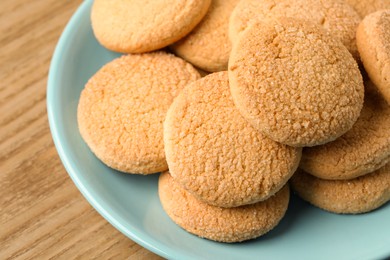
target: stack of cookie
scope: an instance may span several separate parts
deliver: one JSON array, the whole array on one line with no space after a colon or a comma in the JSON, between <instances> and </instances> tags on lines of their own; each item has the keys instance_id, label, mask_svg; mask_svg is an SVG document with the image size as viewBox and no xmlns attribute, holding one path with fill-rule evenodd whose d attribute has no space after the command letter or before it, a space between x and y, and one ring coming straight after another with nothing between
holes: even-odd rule
<instances>
[{"instance_id":1,"label":"stack of cookie","mask_svg":"<svg viewBox=\"0 0 390 260\"><path fill-rule=\"evenodd\" d=\"M390 81L390 9L373 13L366 16L357 29L357 44L362 61L370 79L366 80L364 105L359 118L351 130L336 140L321 146L313 147L304 149L299 171L293 177L291 183L295 191L304 199L316 206L335 213L364 213L380 207L390 199Z\"/></svg>"},{"instance_id":2,"label":"stack of cookie","mask_svg":"<svg viewBox=\"0 0 390 260\"><path fill-rule=\"evenodd\" d=\"M228 76L228 72L218 72L207 76L187 86L175 100L169 109L164 124L164 142L166 155L170 173L175 180L182 188L181 195L192 200L200 200L195 204L178 200L179 205L175 209L165 198L171 198L175 200L180 196L167 196L163 194L169 191L169 186L160 185L160 197L164 208L174 221L195 234L220 241L229 242L240 241L258 236L269 230L277 224L286 211L289 198L288 187L280 192L297 168L301 157L301 149L278 143L268 138L249 124L241 115L235 105L230 93ZM210 218L206 220L203 212L220 212L221 219ZM188 218L189 213L195 211L199 211L192 218ZM214 222L222 221L221 226L214 226ZM248 219L242 216L244 211ZM241 225L247 229L240 228Z\"/></svg>"},{"instance_id":3,"label":"stack of cookie","mask_svg":"<svg viewBox=\"0 0 390 260\"><path fill-rule=\"evenodd\" d=\"M376 91L377 87L389 102L390 87L388 82L390 19L389 10L374 14L374 21L368 16L360 25L356 39L355 31L361 20L359 14L348 4L339 0L175 0L168 4L164 1L95 0L91 15L93 30L98 41L109 50L129 53L105 65L87 83L81 94L78 109L78 122L81 135L94 154L108 166L123 172L141 174L161 173L159 181L159 196L164 209L174 222L193 234L213 240L225 242L237 242L261 236L276 226L286 213L290 195L288 183L290 179L294 190L304 199L319 207L338 213L362 213L378 207L390 200L390 107ZM367 80L365 96L363 81L358 65L361 58L373 83ZM385 33L371 35L373 31ZM381 28L371 30L374 25Z\"/></svg>"},{"instance_id":4,"label":"stack of cookie","mask_svg":"<svg viewBox=\"0 0 390 260\"><path fill-rule=\"evenodd\" d=\"M388 201L390 196L390 107L378 93L372 87L372 82L366 81L366 87L365 100L361 115L350 131L334 141L320 146L304 148L299 170L292 179L291 183L294 190L304 199L316 206L335 213L361 213L370 211L377 208Z\"/></svg>"}]
</instances>

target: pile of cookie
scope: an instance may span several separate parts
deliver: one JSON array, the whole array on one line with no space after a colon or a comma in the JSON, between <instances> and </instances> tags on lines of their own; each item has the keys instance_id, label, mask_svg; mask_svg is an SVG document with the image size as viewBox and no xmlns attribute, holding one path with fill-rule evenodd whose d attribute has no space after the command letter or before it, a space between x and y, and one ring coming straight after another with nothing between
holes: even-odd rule
<instances>
[{"instance_id":1,"label":"pile of cookie","mask_svg":"<svg viewBox=\"0 0 390 260\"><path fill-rule=\"evenodd\" d=\"M155 1L95 0L91 13L92 27L97 40L107 49L125 54L102 67L87 83L80 97L77 116L80 133L94 154L108 166L122 172L145 175L161 172L158 189L163 208L173 221L189 232L212 240L224 242L237 242L258 237L273 229L285 215L289 201L289 184L299 196L316 206L331 212L346 214L367 212L376 209L390 200L390 12L390 2L377 0L374 8L372 1L312 0L197 0Z\"/></svg>"}]
</instances>

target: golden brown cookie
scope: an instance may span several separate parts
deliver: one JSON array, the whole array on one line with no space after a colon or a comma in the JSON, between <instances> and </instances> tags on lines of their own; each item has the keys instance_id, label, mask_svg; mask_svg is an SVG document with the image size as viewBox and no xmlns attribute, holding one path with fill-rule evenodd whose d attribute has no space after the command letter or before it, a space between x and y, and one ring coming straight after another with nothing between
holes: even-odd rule
<instances>
[{"instance_id":1,"label":"golden brown cookie","mask_svg":"<svg viewBox=\"0 0 390 260\"><path fill-rule=\"evenodd\" d=\"M390 10L382 10L384 11L379 11L366 16L358 28L357 33L357 43L362 62L370 78L390 105Z\"/></svg>"},{"instance_id":2,"label":"golden brown cookie","mask_svg":"<svg viewBox=\"0 0 390 260\"><path fill-rule=\"evenodd\" d=\"M155 53L127 55L114 60L104 66L89 80L81 94L78 107L78 125L82 137L96 156L109 166L120 171L132 173L148 174L167 170L167 167L163 145L163 121L167 111L173 100L187 83L194 81L200 77L199 73L187 62L170 54L162 52Z\"/></svg>"},{"instance_id":3,"label":"golden brown cookie","mask_svg":"<svg viewBox=\"0 0 390 260\"><path fill-rule=\"evenodd\" d=\"M213 72L218 71L227 70L228 61L231 48L231 44L228 35L228 26L230 14L239 0L212 0L211 5L208 12L204 18L191 33L171 46L174 53L196 66L204 70Z\"/></svg>"},{"instance_id":4,"label":"golden brown cookie","mask_svg":"<svg viewBox=\"0 0 390 260\"><path fill-rule=\"evenodd\" d=\"M326 179L340 180L351 179L374 171L382 167L390 161L390 106L376 93L372 91L366 92L365 101L360 117L350 131L334 141L324 145L308 148L304 148L300 167L307 172L319 178ZM372 84L371 82L366 84Z\"/></svg>"},{"instance_id":5,"label":"golden brown cookie","mask_svg":"<svg viewBox=\"0 0 390 260\"><path fill-rule=\"evenodd\" d=\"M291 179L290 183L293 190L303 199L309 202L315 206L331 212L345 214L355 214L368 212L378 208L390 200L390 163L374 172L351 180L323 180L306 173L299 169Z\"/></svg>"},{"instance_id":6,"label":"golden brown cookie","mask_svg":"<svg viewBox=\"0 0 390 260\"><path fill-rule=\"evenodd\" d=\"M334 37L340 40L357 60L358 56L355 36L357 27L361 19L355 10L350 6L342 1L334 0L248 0L242 0L236 7L231 15L229 27L229 36L232 41L235 42L240 32L246 29L254 18L259 20L272 19L283 17L288 17L306 20L310 23L319 25L325 29Z\"/></svg>"},{"instance_id":7,"label":"golden brown cookie","mask_svg":"<svg viewBox=\"0 0 390 260\"><path fill-rule=\"evenodd\" d=\"M95 35L99 42L105 47L113 51L129 53L136 53L147 52L159 49L169 45L185 36L199 23L206 13L209 7L211 0L175 0L171 1L159 0L150 1L128 0L95 0L92 7L91 15L92 27Z\"/></svg>"},{"instance_id":8,"label":"golden brown cookie","mask_svg":"<svg viewBox=\"0 0 390 260\"><path fill-rule=\"evenodd\" d=\"M233 46L229 62L229 74L230 86L234 102L241 113L253 126L275 141L298 147L317 145L332 141L349 130L356 121L359 115L363 104L364 88L361 75L356 62L346 48L337 40L319 26L310 24L304 21L291 18L281 18L277 20L263 22L258 20L250 25L240 36L237 42Z\"/></svg>"},{"instance_id":9,"label":"golden brown cookie","mask_svg":"<svg viewBox=\"0 0 390 260\"><path fill-rule=\"evenodd\" d=\"M201 237L216 241L232 243L256 238L268 232L274 228L284 216L287 209L290 195L288 185L286 185L277 193L268 199L264 201L249 205L232 208L221 208L209 205L197 199L175 182L168 172L161 174L159 178L159 194L160 200L165 211L175 223L187 231Z\"/></svg>"},{"instance_id":10,"label":"golden brown cookie","mask_svg":"<svg viewBox=\"0 0 390 260\"><path fill-rule=\"evenodd\" d=\"M269 198L285 185L297 167L301 156L301 150L274 142L255 130L240 114L233 103L229 89L228 77L227 72L220 72L211 74L187 86L175 100L169 109L164 124L164 145L169 169L173 177L186 189L199 199L216 206L225 207L233 207L257 202Z\"/></svg>"},{"instance_id":11,"label":"golden brown cookie","mask_svg":"<svg viewBox=\"0 0 390 260\"><path fill-rule=\"evenodd\" d=\"M363 18L369 14L380 10L386 9L390 9L390 1L388 0L345 0L348 4L352 6L362 18Z\"/></svg>"}]
</instances>

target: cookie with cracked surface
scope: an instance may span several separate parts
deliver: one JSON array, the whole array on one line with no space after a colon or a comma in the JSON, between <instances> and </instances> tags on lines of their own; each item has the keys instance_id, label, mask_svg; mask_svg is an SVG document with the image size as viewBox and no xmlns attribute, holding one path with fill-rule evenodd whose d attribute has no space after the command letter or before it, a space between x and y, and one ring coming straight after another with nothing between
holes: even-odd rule
<instances>
[{"instance_id":1,"label":"cookie with cracked surface","mask_svg":"<svg viewBox=\"0 0 390 260\"><path fill-rule=\"evenodd\" d=\"M274 142L255 130L238 112L232 100L230 92L227 72L220 72L211 74L187 86L175 100L169 109L164 124L164 146L170 173L182 186L196 197L210 204L221 207L234 207L253 203L267 199L283 187L298 166L301 155L301 150Z\"/></svg>"},{"instance_id":2,"label":"cookie with cracked surface","mask_svg":"<svg viewBox=\"0 0 390 260\"><path fill-rule=\"evenodd\" d=\"M190 32L201 20L207 12L212 0L176 0L170 1L160 0L150 1L128 0L95 0L92 7L91 13L91 17L93 32L100 43L105 47L114 51L126 53L139 53L153 51L167 46L180 39Z\"/></svg>"},{"instance_id":3,"label":"cookie with cracked surface","mask_svg":"<svg viewBox=\"0 0 390 260\"><path fill-rule=\"evenodd\" d=\"M365 102L360 117L350 131L334 141L321 146L317 146L309 148L304 148L300 167L307 172L319 178L325 179L342 180L355 178L374 171L382 167L390 161L390 108L379 94L372 90L366 91ZM366 85L371 85L371 82L366 82Z\"/></svg>"},{"instance_id":4,"label":"cookie with cracked surface","mask_svg":"<svg viewBox=\"0 0 390 260\"><path fill-rule=\"evenodd\" d=\"M315 0L243 0L235 8L230 18L229 29L229 36L232 42L235 42L241 32L245 30L251 22L255 19L263 20L268 19L276 19L282 17L288 17L306 20L310 23L316 24L327 30L332 36L340 40L357 60L359 57L356 44L356 29L362 19L353 8L344 2L336 0L325 0L321 1Z\"/></svg>"},{"instance_id":5,"label":"cookie with cracked surface","mask_svg":"<svg viewBox=\"0 0 390 260\"><path fill-rule=\"evenodd\" d=\"M310 24L305 21L291 18L283 18L265 22L259 20L251 24L240 36L237 42L233 47L229 62L229 73L230 87L234 102L241 113L253 126L275 141L296 147L313 146L323 144L334 140L349 130L356 121L362 108L364 96L364 88L362 78L357 64L344 45L319 26Z\"/></svg>"},{"instance_id":6,"label":"cookie with cracked surface","mask_svg":"<svg viewBox=\"0 0 390 260\"><path fill-rule=\"evenodd\" d=\"M291 179L290 183L293 190L303 199L315 206L334 213L347 214L357 214L371 211L380 207L390 200L390 164L386 164L385 166L369 174L350 180L325 180L318 178L306 173L302 170L298 170Z\"/></svg>"},{"instance_id":7,"label":"cookie with cracked surface","mask_svg":"<svg viewBox=\"0 0 390 260\"><path fill-rule=\"evenodd\" d=\"M388 0L344 0L355 9L359 15L363 18L369 14L380 10L386 9L390 9L390 1Z\"/></svg>"},{"instance_id":8,"label":"cookie with cracked surface","mask_svg":"<svg viewBox=\"0 0 390 260\"><path fill-rule=\"evenodd\" d=\"M158 190L161 203L165 211L172 220L178 225L187 231L198 236L212 240L222 242L232 243L256 238L263 235L273 229L280 221L284 216L288 206L290 193L288 185L286 185L278 192L267 200L253 204L232 208L222 208L210 205L199 200L183 188L166 172L161 174L159 178Z\"/></svg>"},{"instance_id":9,"label":"cookie with cracked surface","mask_svg":"<svg viewBox=\"0 0 390 260\"><path fill-rule=\"evenodd\" d=\"M364 67L370 78L390 105L390 10L382 10L384 11L379 11L366 16L359 26L357 32L357 44Z\"/></svg>"},{"instance_id":10,"label":"cookie with cracked surface","mask_svg":"<svg viewBox=\"0 0 390 260\"><path fill-rule=\"evenodd\" d=\"M88 81L80 97L77 114L79 130L83 138L94 154L108 166L123 172L144 174L148 174L167 170L167 167L163 145L163 122L167 111L174 99L186 84L199 78L199 74L193 66L181 59L163 52L156 53L125 55L106 64Z\"/></svg>"},{"instance_id":11,"label":"cookie with cracked surface","mask_svg":"<svg viewBox=\"0 0 390 260\"><path fill-rule=\"evenodd\" d=\"M171 46L174 53L198 67L204 70L212 72L227 70L228 61L231 48L231 44L228 35L228 26L230 14L239 0L212 0L211 5L208 12L204 18L191 33Z\"/></svg>"}]
</instances>

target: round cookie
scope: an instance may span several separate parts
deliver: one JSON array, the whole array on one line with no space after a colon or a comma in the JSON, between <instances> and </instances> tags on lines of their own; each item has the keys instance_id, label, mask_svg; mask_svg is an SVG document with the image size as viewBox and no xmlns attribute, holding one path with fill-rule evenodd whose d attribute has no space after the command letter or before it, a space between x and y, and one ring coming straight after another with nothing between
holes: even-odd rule
<instances>
[{"instance_id":1,"label":"round cookie","mask_svg":"<svg viewBox=\"0 0 390 260\"><path fill-rule=\"evenodd\" d=\"M369 14L380 10L386 9L390 9L390 1L388 0L345 0L348 4L352 6L361 17L363 18Z\"/></svg>"},{"instance_id":2,"label":"round cookie","mask_svg":"<svg viewBox=\"0 0 390 260\"><path fill-rule=\"evenodd\" d=\"M171 46L174 53L188 61L194 65L204 70L212 72L218 71L227 70L228 61L231 48L231 44L228 35L228 26L230 14L239 0L212 0L211 5L208 12L204 18L191 33Z\"/></svg>"},{"instance_id":3,"label":"round cookie","mask_svg":"<svg viewBox=\"0 0 390 260\"><path fill-rule=\"evenodd\" d=\"M194 81L200 77L199 73L187 62L170 54L162 52L155 53L126 55L112 61L101 68L87 83L80 97L77 116L80 133L87 144L95 155L110 167L124 172L144 174L148 174L167 170L167 167L163 145L163 122L167 111L173 100L187 83Z\"/></svg>"},{"instance_id":4,"label":"round cookie","mask_svg":"<svg viewBox=\"0 0 390 260\"><path fill-rule=\"evenodd\" d=\"M307 172L319 178L326 179L340 180L351 179L375 171L390 162L390 107L375 91L366 91L365 102L359 118L350 131L334 141L321 146L317 146L309 148L304 148L300 167ZM365 84L372 84L370 81Z\"/></svg>"},{"instance_id":5,"label":"round cookie","mask_svg":"<svg viewBox=\"0 0 390 260\"><path fill-rule=\"evenodd\" d=\"M92 7L91 13L91 17L93 32L100 43L105 47L113 51L129 53L138 53L147 52L159 49L169 45L185 36L199 23L206 13L212 0L175 0L171 1L159 0L149 1L127 0L95 0Z\"/></svg>"},{"instance_id":6,"label":"round cookie","mask_svg":"<svg viewBox=\"0 0 390 260\"><path fill-rule=\"evenodd\" d=\"M334 140L349 130L356 121L359 115L363 104L364 88L361 75L356 62L346 48L337 40L319 26L310 24L304 21L291 18L280 18L279 20L257 21L252 23L240 36L237 42L233 46L229 62L229 74L230 86L234 102L241 113L253 126L275 141L297 147L320 145Z\"/></svg>"},{"instance_id":7,"label":"round cookie","mask_svg":"<svg viewBox=\"0 0 390 260\"><path fill-rule=\"evenodd\" d=\"M378 170L369 174L350 180L325 180L317 178L300 170L295 173L290 182L292 189L302 198L315 206L334 213L347 214L355 214L368 212L378 208L390 200L390 164L388 164Z\"/></svg>"},{"instance_id":8,"label":"round cookie","mask_svg":"<svg viewBox=\"0 0 390 260\"><path fill-rule=\"evenodd\" d=\"M379 11L366 16L359 26L357 32L357 43L362 62L370 78L390 105L390 29L390 10L385 10L383 11Z\"/></svg>"},{"instance_id":9,"label":"round cookie","mask_svg":"<svg viewBox=\"0 0 390 260\"><path fill-rule=\"evenodd\" d=\"M164 145L170 173L182 186L196 197L210 204L221 207L234 207L253 203L267 199L283 187L298 166L301 155L301 150L274 142L255 130L238 112L232 100L230 92L227 72L220 72L211 74L187 86L175 100L169 109L164 124Z\"/></svg>"},{"instance_id":10,"label":"round cookie","mask_svg":"<svg viewBox=\"0 0 390 260\"><path fill-rule=\"evenodd\" d=\"M230 18L229 29L229 37L234 43L241 32L244 31L255 18L260 20L273 19L284 17L288 17L306 20L310 23L319 25L328 31L334 37L340 40L357 60L359 58L356 43L356 30L361 20L356 11L350 6L342 1L334 0L324 0L320 1L316 0L243 0L235 8Z\"/></svg>"},{"instance_id":11,"label":"round cookie","mask_svg":"<svg viewBox=\"0 0 390 260\"><path fill-rule=\"evenodd\" d=\"M160 200L165 211L174 222L181 227L189 232L201 237L216 241L232 243L256 238L270 231L278 224L285 214L287 209L290 195L288 185L286 185L277 193L268 199L264 201L249 205L232 208L221 208L209 205L197 199L175 182L173 178L167 172L161 174L159 178L159 194Z\"/></svg>"}]
</instances>

